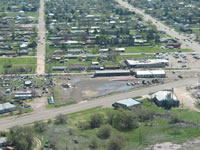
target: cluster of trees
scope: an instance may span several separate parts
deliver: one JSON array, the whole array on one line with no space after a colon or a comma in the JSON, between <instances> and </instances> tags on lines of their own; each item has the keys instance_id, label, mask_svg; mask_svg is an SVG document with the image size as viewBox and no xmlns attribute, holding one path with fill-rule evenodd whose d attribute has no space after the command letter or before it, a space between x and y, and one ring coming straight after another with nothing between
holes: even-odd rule
<instances>
[{"instance_id":1,"label":"cluster of trees","mask_svg":"<svg viewBox=\"0 0 200 150\"><path fill-rule=\"evenodd\" d=\"M101 139L109 139L108 145L107 146L107 150L122 150L125 143L125 140L123 136L117 132L113 133L112 132L113 127L119 131L127 131L138 128L139 121L140 122L145 122L153 120L154 116L154 112L149 110L145 110L141 108L142 109L135 109L131 111L129 110L124 110L122 109L109 111L109 113L105 114L100 113L96 113L90 116L90 120L82 122L79 123L79 127L84 130L98 128L97 133L97 137ZM93 147L94 149L98 146L97 142L94 138L90 143L90 147Z\"/></svg>"},{"instance_id":2,"label":"cluster of trees","mask_svg":"<svg viewBox=\"0 0 200 150\"><path fill-rule=\"evenodd\" d=\"M17 127L10 129L10 131L8 136L8 140L12 146L13 144L15 148L17 150L30 150L33 143L34 139L32 128L28 127Z\"/></svg>"}]
</instances>

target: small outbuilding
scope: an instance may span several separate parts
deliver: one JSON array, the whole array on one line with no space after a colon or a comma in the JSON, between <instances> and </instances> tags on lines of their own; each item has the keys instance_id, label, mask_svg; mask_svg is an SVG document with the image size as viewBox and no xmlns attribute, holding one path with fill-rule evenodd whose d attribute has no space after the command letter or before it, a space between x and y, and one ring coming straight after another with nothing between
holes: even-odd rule
<instances>
[{"instance_id":1,"label":"small outbuilding","mask_svg":"<svg viewBox=\"0 0 200 150\"><path fill-rule=\"evenodd\" d=\"M31 86L32 85L32 81L28 80L29 81L25 81L24 84L26 86Z\"/></svg>"},{"instance_id":2,"label":"small outbuilding","mask_svg":"<svg viewBox=\"0 0 200 150\"><path fill-rule=\"evenodd\" d=\"M111 105L115 108L120 108L131 109L131 108L140 106L142 102L131 98L127 99L126 99L118 101Z\"/></svg>"}]
</instances>

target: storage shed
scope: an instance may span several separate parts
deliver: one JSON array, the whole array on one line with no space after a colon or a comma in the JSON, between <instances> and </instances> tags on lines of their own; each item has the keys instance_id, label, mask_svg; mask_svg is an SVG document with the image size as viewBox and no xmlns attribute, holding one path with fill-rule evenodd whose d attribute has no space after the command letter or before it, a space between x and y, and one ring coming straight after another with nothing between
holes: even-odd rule
<instances>
[{"instance_id":1,"label":"storage shed","mask_svg":"<svg viewBox=\"0 0 200 150\"><path fill-rule=\"evenodd\" d=\"M122 108L131 109L132 107L136 107L140 106L142 102L131 98L127 99L126 99L118 101L111 105L115 108Z\"/></svg>"}]
</instances>

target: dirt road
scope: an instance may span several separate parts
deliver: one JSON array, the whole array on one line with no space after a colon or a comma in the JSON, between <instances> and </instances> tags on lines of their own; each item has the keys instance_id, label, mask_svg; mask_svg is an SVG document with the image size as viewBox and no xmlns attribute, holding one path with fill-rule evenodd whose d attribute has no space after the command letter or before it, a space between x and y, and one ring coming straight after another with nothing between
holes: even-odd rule
<instances>
[{"instance_id":1,"label":"dirt road","mask_svg":"<svg viewBox=\"0 0 200 150\"><path fill-rule=\"evenodd\" d=\"M36 148L35 146L34 150L40 150L41 148L41 141L36 137L34 137L34 139L36 143Z\"/></svg>"},{"instance_id":2,"label":"dirt road","mask_svg":"<svg viewBox=\"0 0 200 150\"><path fill-rule=\"evenodd\" d=\"M195 51L200 51L200 44L194 41L187 41L190 40L190 37L185 36L184 34L180 34L173 29L172 29L165 25L161 23L161 22L147 14L144 13L143 10L136 8L135 8L128 3L124 1L120 0L116 0L118 3L124 7L128 8L128 9L137 13L138 14L142 15L145 22L146 21L150 21L156 26L158 30L164 31L169 35L174 38L178 38L179 40L182 44L182 48L187 48L191 49Z\"/></svg>"},{"instance_id":3,"label":"dirt road","mask_svg":"<svg viewBox=\"0 0 200 150\"><path fill-rule=\"evenodd\" d=\"M39 18L38 30L38 34L39 40L38 38L37 53L37 66L36 73L39 75L41 75L45 73L45 44L46 46L45 35L46 31L45 26L44 9L45 2L43 1L45 0L40 0Z\"/></svg>"}]
</instances>

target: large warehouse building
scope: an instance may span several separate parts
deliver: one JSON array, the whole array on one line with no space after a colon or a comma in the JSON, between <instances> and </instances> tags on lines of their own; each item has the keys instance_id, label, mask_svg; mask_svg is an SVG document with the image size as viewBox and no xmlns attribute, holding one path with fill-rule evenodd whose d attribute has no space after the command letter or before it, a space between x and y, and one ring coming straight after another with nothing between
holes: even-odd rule
<instances>
[{"instance_id":1,"label":"large warehouse building","mask_svg":"<svg viewBox=\"0 0 200 150\"><path fill-rule=\"evenodd\" d=\"M166 76L166 74L164 70L146 70L142 71L136 71L136 77L139 78L165 78Z\"/></svg>"},{"instance_id":2,"label":"large warehouse building","mask_svg":"<svg viewBox=\"0 0 200 150\"><path fill-rule=\"evenodd\" d=\"M101 76L127 76L131 74L130 70L101 70L99 71L95 71L94 77Z\"/></svg>"},{"instance_id":3,"label":"large warehouse building","mask_svg":"<svg viewBox=\"0 0 200 150\"><path fill-rule=\"evenodd\" d=\"M163 68L169 65L169 61L164 59L152 59L142 60L138 60L126 59L125 62L129 68Z\"/></svg>"}]
</instances>

